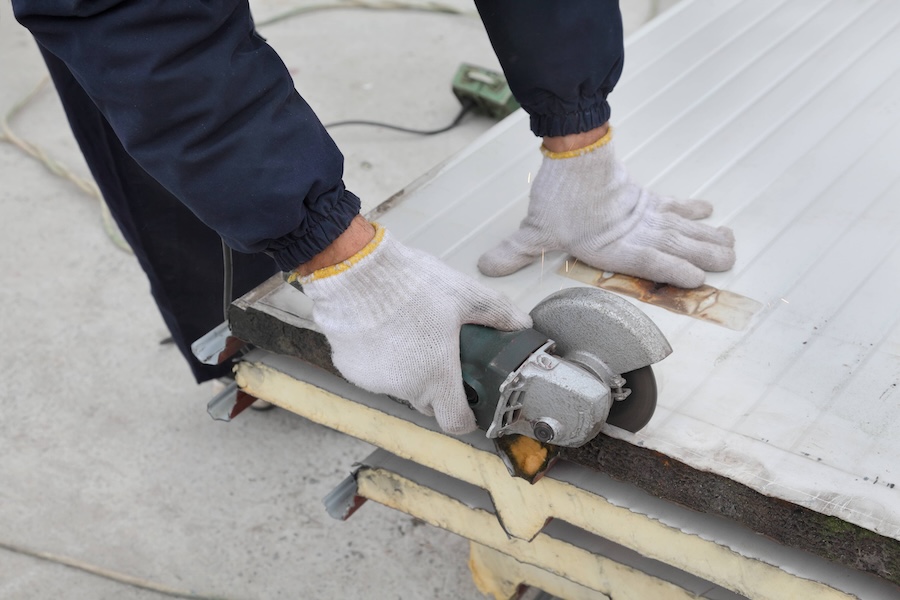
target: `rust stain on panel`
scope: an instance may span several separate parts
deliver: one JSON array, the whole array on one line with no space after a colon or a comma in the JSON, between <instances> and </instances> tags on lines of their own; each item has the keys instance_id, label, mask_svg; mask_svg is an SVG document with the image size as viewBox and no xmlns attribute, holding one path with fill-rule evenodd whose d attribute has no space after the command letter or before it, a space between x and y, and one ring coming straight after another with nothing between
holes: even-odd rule
<instances>
[{"instance_id":1,"label":"rust stain on panel","mask_svg":"<svg viewBox=\"0 0 900 600\"><path fill-rule=\"evenodd\" d=\"M670 311L717 324L739 332L747 328L752 318L764 306L760 302L732 292L705 285L695 289L684 289L630 276L605 272L580 263L572 257L558 270L559 274L577 281L622 294Z\"/></svg>"}]
</instances>

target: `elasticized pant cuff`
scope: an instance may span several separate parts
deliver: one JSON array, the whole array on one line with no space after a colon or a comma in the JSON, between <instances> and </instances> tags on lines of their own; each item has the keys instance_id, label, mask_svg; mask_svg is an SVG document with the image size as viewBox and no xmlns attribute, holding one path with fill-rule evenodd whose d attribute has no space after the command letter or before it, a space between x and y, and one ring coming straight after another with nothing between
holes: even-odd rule
<instances>
[{"instance_id":1,"label":"elasticized pant cuff","mask_svg":"<svg viewBox=\"0 0 900 600\"><path fill-rule=\"evenodd\" d=\"M611 112L609 104L604 99L601 103L580 111L560 114L543 114L531 113L530 126L535 135L539 137L555 137L585 132L599 127L609 121Z\"/></svg>"},{"instance_id":2,"label":"elasticized pant cuff","mask_svg":"<svg viewBox=\"0 0 900 600\"><path fill-rule=\"evenodd\" d=\"M359 214L360 206L359 197L344 189L332 206L328 207L319 205L310 210L309 221L305 226L278 240L279 247L271 247L268 251L280 269L285 272L293 271L297 266L306 263L328 246L348 228L353 218Z\"/></svg>"}]
</instances>

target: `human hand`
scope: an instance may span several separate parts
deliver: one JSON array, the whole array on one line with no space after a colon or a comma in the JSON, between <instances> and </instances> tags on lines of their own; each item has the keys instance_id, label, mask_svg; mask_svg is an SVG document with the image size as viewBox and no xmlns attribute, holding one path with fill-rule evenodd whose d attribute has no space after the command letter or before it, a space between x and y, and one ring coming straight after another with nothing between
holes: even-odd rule
<instances>
[{"instance_id":1,"label":"human hand","mask_svg":"<svg viewBox=\"0 0 900 600\"><path fill-rule=\"evenodd\" d=\"M600 140L586 149L564 153L553 153L543 149L545 158L532 186L528 214L517 232L480 258L478 266L482 273L491 276L507 275L530 264L545 251L563 250L594 268L631 275L684 288L694 288L703 284L706 271L726 271L735 263L733 231L726 227L715 227L695 221L712 214L712 204L699 200L678 201L654 194L631 181L622 164L615 159L609 133Z\"/></svg>"},{"instance_id":2,"label":"human hand","mask_svg":"<svg viewBox=\"0 0 900 600\"><path fill-rule=\"evenodd\" d=\"M419 411L434 416L442 429L448 433L459 434L475 430L476 422L464 393L459 346L460 327L466 323L476 323L507 331L529 328L532 323L530 317L501 295L451 268L436 258L395 241L386 230L376 226L375 239L353 257L334 266L318 270L299 280L305 293L314 301L313 318L331 344L334 365L348 381L373 392L387 394L408 401Z\"/></svg>"}]
</instances>

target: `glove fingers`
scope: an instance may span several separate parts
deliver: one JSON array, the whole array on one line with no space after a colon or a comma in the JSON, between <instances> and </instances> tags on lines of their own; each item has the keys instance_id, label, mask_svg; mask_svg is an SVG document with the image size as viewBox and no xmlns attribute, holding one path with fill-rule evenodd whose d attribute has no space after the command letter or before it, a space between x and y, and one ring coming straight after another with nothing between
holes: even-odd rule
<instances>
[{"instance_id":1,"label":"glove fingers","mask_svg":"<svg viewBox=\"0 0 900 600\"><path fill-rule=\"evenodd\" d=\"M555 250L557 246L548 242L538 229L528 225L523 225L520 229L497 246L480 257L478 263L478 268L482 274L492 277L497 277L509 275L533 263L543 252Z\"/></svg>"},{"instance_id":2,"label":"glove fingers","mask_svg":"<svg viewBox=\"0 0 900 600\"><path fill-rule=\"evenodd\" d=\"M423 402L417 402L407 401L419 412L427 416L431 417L435 417L435 412L432 406Z\"/></svg>"},{"instance_id":3,"label":"glove fingers","mask_svg":"<svg viewBox=\"0 0 900 600\"><path fill-rule=\"evenodd\" d=\"M486 326L505 331L514 331L528 328L532 326L532 318L505 296L474 281L475 285L467 292L466 297L469 303L462 315L465 323L472 323Z\"/></svg>"},{"instance_id":4,"label":"glove fingers","mask_svg":"<svg viewBox=\"0 0 900 600\"><path fill-rule=\"evenodd\" d=\"M713 207L711 203L701 200L691 199L682 201L666 198L661 203L658 210L661 212L670 212L685 218L693 220L702 219L710 216L713 211Z\"/></svg>"},{"instance_id":5,"label":"glove fingers","mask_svg":"<svg viewBox=\"0 0 900 600\"><path fill-rule=\"evenodd\" d=\"M449 397L443 394L440 389L436 386L428 390L423 401L431 406L435 418L442 430L448 433L458 435L468 433L475 430L477 426L474 414L468 404L463 386L461 369L452 388Z\"/></svg>"},{"instance_id":6,"label":"glove fingers","mask_svg":"<svg viewBox=\"0 0 900 600\"><path fill-rule=\"evenodd\" d=\"M726 271L732 267L735 261L735 253L733 248L706 241L699 240L676 232L671 231L657 237L648 244L656 249L683 259L704 270L716 272Z\"/></svg>"},{"instance_id":7,"label":"glove fingers","mask_svg":"<svg viewBox=\"0 0 900 600\"><path fill-rule=\"evenodd\" d=\"M661 213L654 220L651 226L663 230L669 230L700 241L730 248L734 246L735 240L733 232L730 228L723 226L716 227L703 223L696 222L678 215L670 213Z\"/></svg>"},{"instance_id":8,"label":"glove fingers","mask_svg":"<svg viewBox=\"0 0 900 600\"><path fill-rule=\"evenodd\" d=\"M625 244L615 243L603 249L591 260L582 260L597 268L668 284L687 289L699 287L705 280L705 271L684 259L651 247L633 246Z\"/></svg>"},{"instance_id":9,"label":"glove fingers","mask_svg":"<svg viewBox=\"0 0 900 600\"><path fill-rule=\"evenodd\" d=\"M433 415L442 430L455 435L471 432L477 428L474 414L469 406L463 383L462 367L460 361L459 331L448 324L448 331L453 328L454 333L446 341L438 357L438 364L427 370L431 376L424 382L424 388L413 402L414 407L425 414ZM476 289L490 290L474 281ZM459 291L464 291L467 286L462 286Z\"/></svg>"}]
</instances>

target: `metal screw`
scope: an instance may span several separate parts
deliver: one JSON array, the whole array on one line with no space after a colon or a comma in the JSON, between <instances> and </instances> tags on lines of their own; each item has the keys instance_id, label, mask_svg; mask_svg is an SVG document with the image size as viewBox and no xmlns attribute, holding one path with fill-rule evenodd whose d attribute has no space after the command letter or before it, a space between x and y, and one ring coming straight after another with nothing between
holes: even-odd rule
<instances>
[{"instance_id":1,"label":"metal screw","mask_svg":"<svg viewBox=\"0 0 900 600\"><path fill-rule=\"evenodd\" d=\"M539 421L533 424L533 432L537 440L543 442L549 442L555 437L555 431L551 424L544 421Z\"/></svg>"},{"instance_id":2,"label":"metal screw","mask_svg":"<svg viewBox=\"0 0 900 600\"><path fill-rule=\"evenodd\" d=\"M611 396L614 401L619 402L628 398L632 391L630 388L622 387L628 383L624 378L617 376L612 379L613 385L611 388Z\"/></svg>"},{"instance_id":3,"label":"metal screw","mask_svg":"<svg viewBox=\"0 0 900 600\"><path fill-rule=\"evenodd\" d=\"M539 366L546 370L552 370L556 366L557 362L551 357L548 355L544 354L537 357L536 361Z\"/></svg>"}]
</instances>

